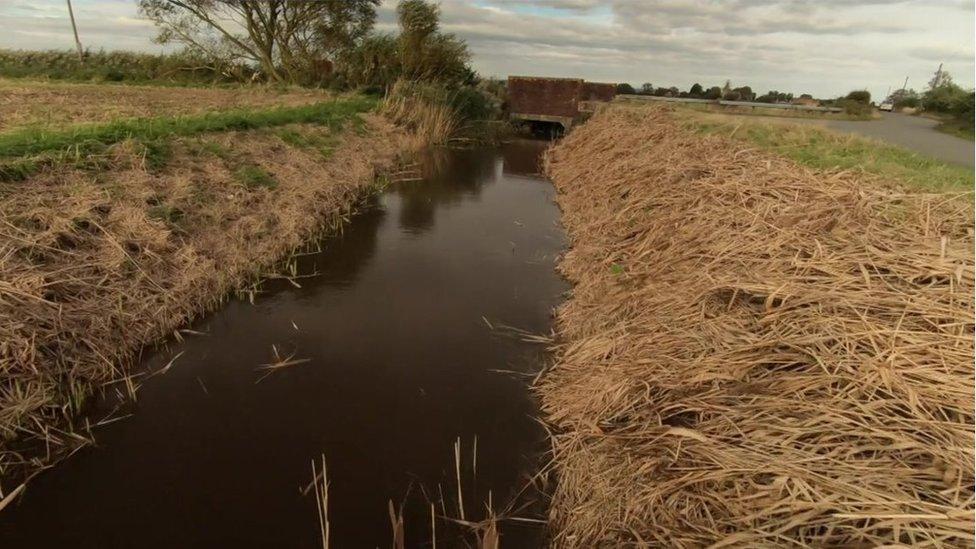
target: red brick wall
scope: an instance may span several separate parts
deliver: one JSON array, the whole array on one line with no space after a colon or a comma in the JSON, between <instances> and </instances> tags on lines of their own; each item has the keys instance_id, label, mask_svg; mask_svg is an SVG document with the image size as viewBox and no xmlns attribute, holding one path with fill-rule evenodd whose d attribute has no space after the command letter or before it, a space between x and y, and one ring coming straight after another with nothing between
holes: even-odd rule
<instances>
[{"instance_id":1,"label":"red brick wall","mask_svg":"<svg viewBox=\"0 0 976 549\"><path fill-rule=\"evenodd\" d=\"M616 93L616 85L608 83L585 82L583 86L582 95L582 100L587 101L612 101Z\"/></svg>"},{"instance_id":2,"label":"red brick wall","mask_svg":"<svg viewBox=\"0 0 976 549\"><path fill-rule=\"evenodd\" d=\"M539 114L553 116L576 117L578 113L578 104L581 97L584 82L580 79L528 77L508 77L508 97L510 112L516 114Z\"/></svg>"}]
</instances>

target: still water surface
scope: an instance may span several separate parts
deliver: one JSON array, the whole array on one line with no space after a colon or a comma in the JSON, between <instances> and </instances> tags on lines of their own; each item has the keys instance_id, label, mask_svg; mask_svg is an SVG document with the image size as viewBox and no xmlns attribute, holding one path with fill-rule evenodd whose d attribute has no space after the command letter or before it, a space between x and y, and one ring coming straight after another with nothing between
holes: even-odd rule
<instances>
[{"instance_id":1,"label":"still water surface","mask_svg":"<svg viewBox=\"0 0 976 549\"><path fill-rule=\"evenodd\" d=\"M564 243L552 186L537 174L542 143L524 141L497 149L436 151L423 158L424 181L397 183L355 218L342 236L322 242L322 252L299 258L299 273L319 276L298 279L301 289L281 280L266 283L254 304L236 300L192 326L201 333L147 356L146 365L156 370L182 351L170 371L146 381L128 418L96 430L97 443L30 483L23 499L0 514L0 547L315 547L320 545L315 500L299 491L311 481L311 461L324 454L328 463L332 547L388 547L391 539L388 500L403 506L409 547L430 545L430 509L425 493L440 506L439 484L449 513L456 514L454 442L461 437L464 496L468 518L479 518L490 489L496 506L521 489L534 470L545 438L523 376L495 371L535 372L544 360L543 349L497 330L503 324L536 333L549 332L552 311L567 288L553 268ZM502 529L504 546L529 547L542 543L542 529L511 524ZM305 362L262 378L258 366L272 361L272 346ZM439 522L438 547L457 546L445 523ZM477 436L477 462L472 457Z\"/></svg>"}]
</instances>

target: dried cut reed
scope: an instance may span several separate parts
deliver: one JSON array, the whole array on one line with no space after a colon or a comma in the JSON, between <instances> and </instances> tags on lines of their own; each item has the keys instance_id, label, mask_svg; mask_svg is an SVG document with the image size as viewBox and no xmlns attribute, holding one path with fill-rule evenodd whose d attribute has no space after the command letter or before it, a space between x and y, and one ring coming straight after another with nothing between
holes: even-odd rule
<instances>
[{"instance_id":1,"label":"dried cut reed","mask_svg":"<svg viewBox=\"0 0 976 549\"><path fill-rule=\"evenodd\" d=\"M320 538L323 549L329 549L331 528L330 529L328 499L329 485L326 460L324 454L321 457L321 473L317 469L314 458L311 462L313 479L312 484L314 487L320 530Z\"/></svg>"},{"instance_id":2,"label":"dried cut reed","mask_svg":"<svg viewBox=\"0 0 976 549\"><path fill-rule=\"evenodd\" d=\"M561 547L668 546L971 546L974 540L973 195L908 193L896 185L850 172L816 172L724 137L695 135L676 124L667 108L635 110L616 108L599 114L552 149L546 159L572 245L558 267L574 285L571 298L557 312L556 365L537 383L544 414L554 429L554 467L558 477L550 511L554 545Z\"/></svg>"}]
</instances>

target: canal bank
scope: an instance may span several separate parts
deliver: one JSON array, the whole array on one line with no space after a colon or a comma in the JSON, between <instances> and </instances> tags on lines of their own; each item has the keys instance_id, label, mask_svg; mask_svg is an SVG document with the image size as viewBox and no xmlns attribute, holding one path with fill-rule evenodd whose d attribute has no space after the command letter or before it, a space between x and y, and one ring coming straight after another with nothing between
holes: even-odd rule
<instances>
[{"instance_id":1,"label":"canal bank","mask_svg":"<svg viewBox=\"0 0 976 549\"><path fill-rule=\"evenodd\" d=\"M0 319L0 491L4 501L29 476L90 439L87 424L79 420L94 393L119 391L133 396L140 380L131 367L141 349L167 338L202 313L219 307L232 292L249 293L262 275L277 274L281 261L313 239L340 229L363 196L373 192L379 174L395 164L399 155L412 147L412 137L369 112L376 105L368 99L355 97L303 106L128 120L55 130L19 130L3 134L0 153ZM70 141L71 155L60 150Z\"/></svg>"},{"instance_id":2,"label":"canal bank","mask_svg":"<svg viewBox=\"0 0 976 549\"><path fill-rule=\"evenodd\" d=\"M314 496L302 493L312 479L310 463L324 455L328 464L330 517L333 547L385 546L390 544L389 501L403 512L408 547L431 540L430 502L434 502L439 546L453 546L459 533L445 517L460 518L454 444L460 440L461 493L467 521L482 519L489 497L499 512L511 501L532 503L523 490L537 470L548 441L525 383L540 369L545 348L514 336L513 328L536 334L550 332L551 311L568 288L553 268L564 243L552 186L539 175L539 157L546 143L524 141L498 149L433 151L419 162L420 180L396 183L361 210L338 237L321 241L321 252L299 256L291 279L265 282L253 305L237 299L191 326L183 341L147 355L142 365L150 371L167 370L145 381L126 418L95 430L97 442L33 481L21 498L0 514L0 539L34 547L100 547L136 544L145 547L202 546L210 545L314 547L319 545ZM503 520L499 522L507 546L540 545L543 534L538 524ZM261 367L274 361L291 356L296 364L271 372ZM532 517L543 511L529 509L516 514Z\"/></svg>"},{"instance_id":3,"label":"canal bank","mask_svg":"<svg viewBox=\"0 0 976 549\"><path fill-rule=\"evenodd\" d=\"M553 429L555 486L550 505L552 544L557 547L736 547L969 546L973 544L974 496L974 327L973 188L956 185L947 191L855 170L811 169L728 134L704 135L669 108L609 108L574 130L547 155L547 171L555 186L569 247L558 266L574 289L557 312L553 363L537 384L543 415Z\"/></svg>"}]
</instances>

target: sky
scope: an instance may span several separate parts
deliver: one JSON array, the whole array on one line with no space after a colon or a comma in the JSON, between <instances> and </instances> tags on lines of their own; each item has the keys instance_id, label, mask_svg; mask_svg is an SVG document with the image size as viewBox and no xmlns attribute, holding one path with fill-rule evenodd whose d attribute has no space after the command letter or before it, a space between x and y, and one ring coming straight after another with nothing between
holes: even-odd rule
<instances>
[{"instance_id":1,"label":"sky","mask_svg":"<svg viewBox=\"0 0 976 549\"><path fill-rule=\"evenodd\" d=\"M486 76L530 75L580 77L593 81L641 83L687 89L696 81L708 87L730 80L733 86L750 85L757 93L774 90L832 98L854 89L868 89L876 98L902 85L907 75L910 87L921 91L942 62L958 84L971 89L974 84L974 0L696 0L441 0L442 29L466 40L472 52L474 69ZM152 42L153 26L139 18L134 0L72 0L83 45L95 49L123 49L157 52L163 48ZM74 46L64 0L0 0L0 47L30 49L70 48ZM394 30L395 0L383 0L378 25L379 30Z\"/></svg>"}]
</instances>

